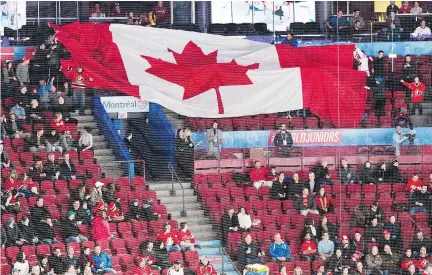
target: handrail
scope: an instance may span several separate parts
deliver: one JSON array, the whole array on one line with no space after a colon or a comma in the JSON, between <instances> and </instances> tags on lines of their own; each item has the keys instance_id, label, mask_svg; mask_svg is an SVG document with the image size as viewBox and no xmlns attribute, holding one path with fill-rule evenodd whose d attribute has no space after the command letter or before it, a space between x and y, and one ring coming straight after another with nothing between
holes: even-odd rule
<instances>
[{"instance_id":1,"label":"handrail","mask_svg":"<svg viewBox=\"0 0 432 275\"><path fill-rule=\"evenodd\" d=\"M182 211L180 211L180 216L182 217L186 217L187 215L187 213L185 209L185 189L174 168L170 161L169 163L168 161L168 168L171 173L172 179L172 186L170 192L169 191L170 196L175 196L176 194L176 192L174 188L174 176L180 185L182 190Z\"/></svg>"},{"instance_id":2,"label":"handrail","mask_svg":"<svg viewBox=\"0 0 432 275\"><path fill-rule=\"evenodd\" d=\"M224 247L221 245L219 245L218 250L219 248L219 252L222 256L222 262L221 260L222 265L222 269L221 274L225 274L224 256L227 255L229 259L229 260L237 272L238 274L242 274L234 263L228 255L229 255L226 251Z\"/></svg>"},{"instance_id":3,"label":"handrail","mask_svg":"<svg viewBox=\"0 0 432 275\"><path fill-rule=\"evenodd\" d=\"M115 164L120 163L127 163L129 164L128 167L129 167L128 172L128 178L130 183L131 183L130 170L130 165L132 163L142 163L143 167L143 171L144 185L146 184L146 164L144 160L128 160L124 161L112 161L109 163L105 163L99 164L100 166L98 169L98 180L101 180L102 168L103 167L114 167ZM115 169L111 169L113 174L113 179L116 181L114 170Z\"/></svg>"}]
</instances>

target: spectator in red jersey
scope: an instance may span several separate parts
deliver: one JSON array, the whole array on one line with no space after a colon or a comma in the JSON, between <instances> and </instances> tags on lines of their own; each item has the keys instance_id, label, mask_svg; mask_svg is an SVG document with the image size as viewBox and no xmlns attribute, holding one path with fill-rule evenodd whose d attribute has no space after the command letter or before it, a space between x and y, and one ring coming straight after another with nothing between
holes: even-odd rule
<instances>
[{"instance_id":1,"label":"spectator in red jersey","mask_svg":"<svg viewBox=\"0 0 432 275\"><path fill-rule=\"evenodd\" d=\"M322 214L328 213L329 209L330 211L331 203L330 199L327 195L324 188L320 188L319 194L315 197L317 207L319 212Z\"/></svg>"},{"instance_id":2,"label":"spectator in red jersey","mask_svg":"<svg viewBox=\"0 0 432 275\"><path fill-rule=\"evenodd\" d=\"M423 187L423 183L422 181L419 177L417 173L414 173L411 179L409 180L408 181L407 186L406 188L407 192L412 193L421 191L422 185Z\"/></svg>"},{"instance_id":3,"label":"spectator in red jersey","mask_svg":"<svg viewBox=\"0 0 432 275\"><path fill-rule=\"evenodd\" d=\"M432 275L432 264L429 264L425 267L427 268L423 271L422 275Z\"/></svg>"},{"instance_id":4,"label":"spectator in red jersey","mask_svg":"<svg viewBox=\"0 0 432 275\"><path fill-rule=\"evenodd\" d=\"M13 189L19 190L17 189L21 186L21 182L18 180L17 179L18 176L16 170L10 170L9 173L8 177L5 182L4 185L5 192L6 191L10 193Z\"/></svg>"},{"instance_id":5,"label":"spectator in red jersey","mask_svg":"<svg viewBox=\"0 0 432 275\"><path fill-rule=\"evenodd\" d=\"M62 114L60 112L56 112L58 113L55 113L55 118L52 120L50 125L52 129L55 129L57 133L64 133L65 129L65 124L63 120Z\"/></svg>"},{"instance_id":6,"label":"spectator in red jersey","mask_svg":"<svg viewBox=\"0 0 432 275\"><path fill-rule=\"evenodd\" d=\"M265 167L261 167L261 165L260 161L255 161L254 164L255 167L251 169L250 174L250 178L252 182L253 180L253 186L257 188L258 189L262 186L266 184L266 175L270 172Z\"/></svg>"},{"instance_id":7,"label":"spectator in red jersey","mask_svg":"<svg viewBox=\"0 0 432 275\"><path fill-rule=\"evenodd\" d=\"M431 255L427 253L427 248L423 246L423 247L420 248L420 252L418 256L417 265L417 269L418 267L419 271L423 271L426 270L427 266L430 264L432 264L432 260Z\"/></svg>"},{"instance_id":8,"label":"spectator in red jersey","mask_svg":"<svg viewBox=\"0 0 432 275\"><path fill-rule=\"evenodd\" d=\"M101 240L111 240L112 236L108 222L106 220L105 206L103 202L99 202L93 207L95 211L95 217L92 222L91 224L93 237L96 241Z\"/></svg>"},{"instance_id":9,"label":"spectator in red jersey","mask_svg":"<svg viewBox=\"0 0 432 275\"><path fill-rule=\"evenodd\" d=\"M89 82L93 81L93 78L86 74L81 66L78 66L74 72L71 67L69 67L66 73L67 73L72 81L71 85L73 96L73 98L75 106L79 106L79 112L80 114L84 114L85 101L85 94L86 84Z\"/></svg>"},{"instance_id":10,"label":"spectator in red jersey","mask_svg":"<svg viewBox=\"0 0 432 275\"><path fill-rule=\"evenodd\" d=\"M116 202L112 202L108 204L107 213L107 217L108 221L110 221L119 222L124 221L124 217L120 209L118 209L115 203Z\"/></svg>"},{"instance_id":11,"label":"spectator in red jersey","mask_svg":"<svg viewBox=\"0 0 432 275\"><path fill-rule=\"evenodd\" d=\"M28 176L27 173L24 172L23 174L19 175L18 179L20 180L22 184L21 185L20 192L24 193L27 198L36 195L38 195L38 184L34 183L31 177Z\"/></svg>"},{"instance_id":12,"label":"spectator in red jersey","mask_svg":"<svg viewBox=\"0 0 432 275\"><path fill-rule=\"evenodd\" d=\"M182 251L194 250L196 244L195 243L195 239L194 237L188 228L188 226L186 222L181 222L180 225L180 229L177 234L178 236L180 247Z\"/></svg>"},{"instance_id":13,"label":"spectator in red jersey","mask_svg":"<svg viewBox=\"0 0 432 275\"><path fill-rule=\"evenodd\" d=\"M114 4L114 8L113 8L111 13L111 17L124 17L125 15L125 13L121 10L119 2L117 2Z\"/></svg>"},{"instance_id":14,"label":"spectator in red jersey","mask_svg":"<svg viewBox=\"0 0 432 275\"><path fill-rule=\"evenodd\" d=\"M425 247L429 248L431 246L431 242L429 239L425 237L423 232L421 229L417 229L416 234L416 236L411 243L411 247L413 252L413 254L416 258L418 256L421 249L421 247Z\"/></svg>"},{"instance_id":15,"label":"spectator in red jersey","mask_svg":"<svg viewBox=\"0 0 432 275\"><path fill-rule=\"evenodd\" d=\"M152 271L147 263L148 262L148 258L140 256L137 256L135 261L136 263L136 267L133 269L132 274L133 275L149 275L153 274Z\"/></svg>"},{"instance_id":16,"label":"spectator in red jersey","mask_svg":"<svg viewBox=\"0 0 432 275\"><path fill-rule=\"evenodd\" d=\"M96 3L94 8L91 8L90 11L90 17L104 17L104 13L102 8L101 8L99 3Z\"/></svg>"},{"instance_id":17,"label":"spectator in red jersey","mask_svg":"<svg viewBox=\"0 0 432 275\"><path fill-rule=\"evenodd\" d=\"M414 262L415 264L416 258L413 256L412 251L410 248L406 249L404 254L401 258L400 263L401 270L405 271L409 270L409 266L412 265L413 265L415 269L415 267Z\"/></svg>"},{"instance_id":18,"label":"spectator in red jersey","mask_svg":"<svg viewBox=\"0 0 432 275\"><path fill-rule=\"evenodd\" d=\"M295 203L296 208L302 215L307 216L309 213L314 214L319 214L319 213L316 209L316 204L315 199L311 196L309 194L309 190L308 188L304 188L301 196L297 198L296 202Z\"/></svg>"},{"instance_id":19,"label":"spectator in red jersey","mask_svg":"<svg viewBox=\"0 0 432 275\"><path fill-rule=\"evenodd\" d=\"M164 2L162 1L158 1L157 7L153 8L153 13L155 16L157 25L163 25L168 23L168 19L169 15L168 9L164 7Z\"/></svg>"},{"instance_id":20,"label":"spectator in red jersey","mask_svg":"<svg viewBox=\"0 0 432 275\"><path fill-rule=\"evenodd\" d=\"M305 241L302 243L301 248L302 255L305 260L309 261L313 261L316 259L317 245L312 239L311 241L311 235L308 233L306 233L305 237Z\"/></svg>"},{"instance_id":21,"label":"spectator in red jersey","mask_svg":"<svg viewBox=\"0 0 432 275\"><path fill-rule=\"evenodd\" d=\"M410 8L408 1L404 1L402 5L403 6L399 8L399 13L402 13L409 14L411 10L411 6Z\"/></svg>"},{"instance_id":22,"label":"spectator in red jersey","mask_svg":"<svg viewBox=\"0 0 432 275\"><path fill-rule=\"evenodd\" d=\"M165 222L164 227L164 229L160 231L157 235L157 240L161 241L164 245L168 253L171 252L175 252L180 251L180 246L179 248L178 241L179 241L176 230L171 228L171 226L169 222Z\"/></svg>"},{"instance_id":23,"label":"spectator in red jersey","mask_svg":"<svg viewBox=\"0 0 432 275\"><path fill-rule=\"evenodd\" d=\"M412 115L414 115L417 109L419 110L419 114L422 115L423 111L422 107L423 97L424 92L425 94L426 88L425 84L419 81L419 77L417 75L414 79L414 80L415 81L410 83L403 80L401 80L401 83L408 88L411 89L411 99L412 105L410 109L411 116Z\"/></svg>"},{"instance_id":24,"label":"spectator in red jersey","mask_svg":"<svg viewBox=\"0 0 432 275\"><path fill-rule=\"evenodd\" d=\"M197 270L197 275L217 275L217 271L215 270L214 266L210 264L208 258L204 256L201 256L200 259L200 265Z\"/></svg>"},{"instance_id":25,"label":"spectator in red jersey","mask_svg":"<svg viewBox=\"0 0 432 275\"><path fill-rule=\"evenodd\" d=\"M154 248L154 243L151 241L142 241L139 247L140 249L141 256L147 258L147 263L150 267L152 270L156 270L160 271L161 269L161 267L157 266L156 263L156 252Z\"/></svg>"}]
</instances>

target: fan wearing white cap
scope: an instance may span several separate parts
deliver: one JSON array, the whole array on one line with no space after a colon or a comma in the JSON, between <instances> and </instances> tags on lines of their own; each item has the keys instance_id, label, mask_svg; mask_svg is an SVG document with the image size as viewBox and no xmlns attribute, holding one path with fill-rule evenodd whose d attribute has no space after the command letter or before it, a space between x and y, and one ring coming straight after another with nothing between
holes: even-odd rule
<instances>
[{"instance_id":1,"label":"fan wearing white cap","mask_svg":"<svg viewBox=\"0 0 432 275\"><path fill-rule=\"evenodd\" d=\"M99 201L103 201L102 187L104 186L104 183L97 181L95 184L94 188L91 189L90 194L90 201L92 205Z\"/></svg>"}]
</instances>

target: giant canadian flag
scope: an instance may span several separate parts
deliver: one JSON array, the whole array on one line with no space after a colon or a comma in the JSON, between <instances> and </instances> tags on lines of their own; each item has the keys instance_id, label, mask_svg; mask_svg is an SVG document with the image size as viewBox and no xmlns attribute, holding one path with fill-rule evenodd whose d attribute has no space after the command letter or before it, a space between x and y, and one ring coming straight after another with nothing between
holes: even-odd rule
<instances>
[{"instance_id":1,"label":"giant canadian flag","mask_svg":"<svg viewBox=\"0 0 432 275\"><path fill-rule=\"evenodd\" d=\"M236 38L175 30L116 24L76 23L60 26L53 25L57 32L57 37L71 53L70 60L62 60L62 68L81 66L94 80L86 85L98 89L115 90L156 103L185 116L213 118L242 116L271 113L307 108L324 119L333 121L336 126L341 116L349 117L354 120L360 120L365 108L365 73L353 69L353 55L354 45L293 48L288 45L273 45Z\"/></svg>"}]
</instances>

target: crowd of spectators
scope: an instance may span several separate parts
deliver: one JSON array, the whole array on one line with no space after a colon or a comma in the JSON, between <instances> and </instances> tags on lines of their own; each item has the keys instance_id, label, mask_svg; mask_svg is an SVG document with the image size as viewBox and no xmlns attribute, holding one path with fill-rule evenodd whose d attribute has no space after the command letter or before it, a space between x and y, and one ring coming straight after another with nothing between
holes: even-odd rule
<instances>
[{"instance_id":1,"label":"crowd of spectators","mask_svg":"<svg viewBox=\"0 0 432 275\"><path fill-rule=\"evenodd\" d=\"M290 176L282 172L278 173L274 167L270 170L263 168L257 160L250 174L250 181L256 181L248 186L258 188L258 194L266 194L259 189L269 188L260 183L267 183L272 187L268 189L269 200L278 201L292 200L295 210L286 209L287 213L299 213L305 217L304 230L299 229L299 240L290 238L287 242L283 240L286 226L280 220L281 228L271 227L270 231L259 232L263 222L266 229L268 221L260 220L259 216L252 209L249 213L240 203L237 214L233 206L229 206L221 219L222 242L228 249L232 244L232 234L242 233L242 240L235 251L240 268L253 269L255 264L264 264L275 261L278 265L280 274L284 274L287 262L295 262L296 269L301 270L298 261L320 262L314 274L431 274L432 264L430 230L423 231L431 227L432 195L432 171L423 181L416 172L408 179L404 178L399 169L399 162L395 159L389 164L380 161L374 168L370 161L365 162L360 171L349 165L346 159L342 159L336 178L332 179L325 160L310 170L307 182L300 182L298 172ZM348 230L341 230L349 224L336 224L328 220L327 216L334 215L336 209L340 208L340 200L335 197L335 188L346 188L356 184L359 190L372 186L387 185L392 187L406 183L400 198L407 198L402 201L395 200L394 204L401 204L409 216L409 223L414 222L413 218L422 213L426 217L423 223L415 223L415 237L410 240L405 229L407 222L397 218L403 219L401 213L384 211L375 195L365 193L366 198L373 196L370 206L364 201L352 209ZM361 194L350 193L351 199L361 198ZM271 234L274 242L269 242L267 238ZM383 199L391 195L380 195ZM314 223L318 219L320 223Z\"/></svg>"}]
</instances>

